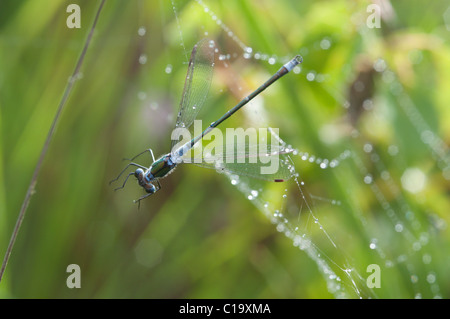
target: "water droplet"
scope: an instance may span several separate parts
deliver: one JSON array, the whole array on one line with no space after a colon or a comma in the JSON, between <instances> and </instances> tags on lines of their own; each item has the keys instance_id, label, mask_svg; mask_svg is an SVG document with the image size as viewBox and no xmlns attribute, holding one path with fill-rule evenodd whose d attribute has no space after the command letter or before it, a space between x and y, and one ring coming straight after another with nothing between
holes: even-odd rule
<instances>
[{"instance_id":1,"label":"water droplet","mask_svg":"<svg viewBox=\"0 0 450 319\"><path fill-rule=\"evenodd\" d=\"M394 228L395 228L395 231L398 232L402 232L403 230L403 225L401 223L397 223Z\"/></svg>"},{"instance_id":2,"label":"water droplet","mask_svg":"<svg viewBox=\"0 0 450 319\"><path fill-rule=\"evenodd\" d=\"M390 176L389 172L385 170L386 171L382 171L380 175L383 180L387 180L391 177Z\"/></svg>"},{"instance_id":3,"label":"water droplet","mask_svg":"<svg viewBox=\"0 0 450 319\"><path fill-rule=\"evenodd\" d=\"M144 36L146 33L146 28L142 26L138 29L138 35L140 36Z\"/></svg>"},{"instance_id":4,"label":"water droplet","mask_svg":"<svg viewBox=\"0 0 450 319\"><path fill-rule=\"evenodd\" d=\"M362 105L365 110L368 111L372 110L373 108L373 101L371 99L367 99L365 100L364 100Z\"/></svg>"},{"instance_id":5,"label":"water droplet","mask_svg":"<svg viewBox=\"0 0 450 319\"><path fill-rule=\"evenodd\" d=\"M392 156L393 156L397 155L399 151L398 146L394 145L390 145L388 148L388 153Z\"/></svg>"},{"instance_id":6,"label":"water droplet","mask_svg":"<svg viewBox=\"0 0 450 319\"><path fill-rule=\"evenodd\" d=\"M436 276L432 273L431 273L427 275L426 279L429 284L433 284L435 282L436 278Z\"/></svg>"},{"instance_id":7,"label":"water droplet","mask_svg":"<svg viewBox=\"0 0 450 319\"><path fill-rule=\"evenodd\" d=\"M376 249L377 240L376 238L372 238L369 245L369 248L373 250L374 249Z\"/></svg>"},{"instance_id":8,"label":"water droplet","mask_svg":"<svg viewBox=\"0 0 450 319\"><path fill-rule=\"evenodd\" d=\"M350 102L348 101L344 101L342 105L344 108L348 109L350 106Z\"/></svg>"},{"instance_id":9,"label":"water droplet","mask_svg":"<svg viewBox=\"0 0 450 319\"><path fill-rule=\"evenodd\" d=\"M419 251L422 247L422 245L418 242L414 242L412 247L414 251Z\"/></svg>"},{"instance_id":10,"label":"water droplet","mask_svg":"<svg viewBox=\"0 0 450 319\"><path fill-rule=\"evenodd\" d=\"M406 171L402 174L401 181L402 187L406 190L414 194L417 193L421 192L425 187L427 180L426 176L423 171L418 168L409 168L405 170Z\"/></svg>"},{"instance_id":11,"label":"water droplet","mask_svg":"<svg viewBox=\"0 0 450 319\"><path fill-rule=\"evenodd\" d=\"M327 38L323 38L325 39L322 39L320 43L320 47L324 50L328 50L331 46L331 41Z\"/></svg>"},{"instance_id":12,"label":"water droplet","mask_svg":"<svg viewBox=\"0 0 450 319\"><path fill-rule=\"evenodd\" d=\"M369 174L365 176L364 179L364 183L369 184L371 184L373 181L373 179L371 175Z\"/></svg>"},{"instance_id":13,"label":"water droplet","mask_svg":"<svg viewBox=\"0 0 450 319\"><path fill-rule=\"evenodd\" d=\"M168 64L165 69L166 74L170 74L171 73L173 68L171 64Z\"/></svg>"},{"instance_id":14,"label":"water droplet","mask_svg":"<svg viewBox=\"0 0 450 319\"><path fill-rule=\"evenodd\" d=\"M141 54L139 58L139 63L141 64L145 64L147 61L147 55L145 54Z\"/></svg>"},{"instance_id":15,"label":"water droplet","mask_svg":"<svg viewBox=\"0 0 450 319\"><path fill-rule=\"evenodd\" d=\"M309 72L308 73L306 76L306 79L309 81L314 81L315 77L316 77L316 73L313 71Z\"/></svg>"},{"instance_id":16,"label":"water droplet","mask_svg":"<svg viewBox=\"0 0 450 319\"><path fill-rule=\"evenodd\" d=\"M422 258L423 263L426 264L430 264L432 260L432 257L428 254L424 254Z\"/></svg>"},{"instance_id":17,"label":"water droplet","mask_svg":"<svg viewBox=\"0 0 450 319\"><path fill-rule=\"evenodd\" d=\"M373 148L372 144L368 143L367 143L363 146L363 150L367 153L368 153L372 152Z\"/></svg>"},{"instance_id":18,"label":"water droplet","mask_svg":"<svg viewBox=\"0 0 450 319\"><path fill-rule=\"evenodd\" d=\"M377 72L382 72L386 70L387 66L386 62L382 59L377 59L374 64L373 67Z\"/></svg>"}]
</instances>

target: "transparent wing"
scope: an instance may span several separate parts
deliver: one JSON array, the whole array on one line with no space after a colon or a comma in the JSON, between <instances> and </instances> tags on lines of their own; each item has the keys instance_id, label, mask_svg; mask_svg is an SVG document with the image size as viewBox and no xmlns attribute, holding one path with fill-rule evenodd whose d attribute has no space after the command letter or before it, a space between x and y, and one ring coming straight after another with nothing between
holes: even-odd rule
<instances>
[{"instance_id":1,"label":"transparent wing","mask_svg":"<svg viewBox=\"0 0 450 319\"><path fill-rule=\"evenodd\" d=\"M211 150L206 147L201 150L195 148L189 153L182 157L182 162L195 164L199 166L217 170L220 174L225 172L242 176L246 176L263 180L279 182L285 181L291 178L295 173L288 154L294 151L282 145L272 145L260 144L248 145L230 144L223 147L217 147Z\"/></svg>"},{"instance_id":2,"label":"transparent wing","mask_svg":"<svg viewBox=\"0 0 450 319\"><path fill-rule=\"evenodd\" d=\"M213 40L203 39L195 45L192 51L181 100L180 107L177 118L175 128L189 128L192 124L201 108L203 107L205 101L210 87L214 65L214 55L216 46ZM180 139L173 139L172 141L171 150L176 143L178 143Z\"/></svg>"}]
</instances>

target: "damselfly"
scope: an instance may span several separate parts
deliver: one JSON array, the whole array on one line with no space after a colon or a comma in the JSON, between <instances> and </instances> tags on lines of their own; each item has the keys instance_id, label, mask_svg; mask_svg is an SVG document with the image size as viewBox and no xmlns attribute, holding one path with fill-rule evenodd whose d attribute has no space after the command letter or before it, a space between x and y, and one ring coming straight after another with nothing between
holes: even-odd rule
<instances>
[{"instance_id":1,"label":"damselfly","mask_svg":"<svg viewBox=\"0 0 450 319\"><path fill-rule=\"evenodd\" d=\"M216 169L233 174L247 176L275 182L282 182L292 177L292 172L288 169L288 165L282 163L278 170L272 173L261 174L259 164L240 164L226 160L240 156L249 157L259 145L248 145L237 154L234 148L223 152L219 157L216 153L217 161L200 159L192 161L192 157L187 159L186 154L200 141L215 128L255 97L280 78L302 62L302 58L299 54L285 64L270 78L263 84L217 120L209 125L202 133L180 146L178 138L172 140L171 152L155 159L152 149L145 150L131 159L131 161L111 183L118 180L130 166L138 167L135 171L128 174L122 185L116 189L123 189L130 176L134 175L140 185L147 193L133 202L138 202L161 189L160 179L164 178L175 169L179 163L195 163L200 166ZM216 50L214 41L208 40L202 40L194 46L191 55L177 119L175 129L182 127L187 128L191 127L206 99L210 86L214 65L214 59ZM293 151L286 148L282 145L265 145L264 156L277 156ZM149 151L153 161L149 168L133 162L137 157Z\"/></svg>"}]
</instances>

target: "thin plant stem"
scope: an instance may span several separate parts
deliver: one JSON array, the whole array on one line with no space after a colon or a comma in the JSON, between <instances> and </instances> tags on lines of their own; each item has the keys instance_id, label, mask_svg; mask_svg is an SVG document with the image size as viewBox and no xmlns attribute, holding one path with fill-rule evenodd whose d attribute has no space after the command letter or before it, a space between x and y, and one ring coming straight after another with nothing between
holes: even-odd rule
<instances>
[{"instance_id":1,"label":"thin plant stem","mask_svg":"<svg viewBox=\"0 0 450 319\"><path fill-rule=\"evenodd\" d=\"M106 0L102 0L99 7L81 53L79 57L73 73L69 79L63 95L61 99L52 123L49 130L35 168L27 191L18 216L17 220L8 245L0 271L0 282L1 282L15 242L18 234L31 198L35 192L35 188L40 170L49 147L51 140L53 136L59 119L68 99L70 93L77 78L93 35L94 30L98 21L101 11Z\"/></svg>"}]
</instances>

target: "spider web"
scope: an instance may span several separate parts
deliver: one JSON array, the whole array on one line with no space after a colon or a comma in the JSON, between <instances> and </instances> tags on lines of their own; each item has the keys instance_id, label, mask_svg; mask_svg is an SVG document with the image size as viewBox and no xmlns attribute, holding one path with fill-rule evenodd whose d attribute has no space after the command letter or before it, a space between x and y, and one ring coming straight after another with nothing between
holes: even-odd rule
<instances>
[{"instance_id":1,"label":"spider web","mask_svg":"<svg viewBox=\"0 0 450 319\"><path fill-rule=\"evenodd\" d=\"M339 298L355 297L359 298L378 297L377 289L369 287L366 279L369 274L366 270L369 264L379 264L384 272L397 274L410 284L411 297L441 297L438 271L433 264L435 257L430 242L435 241L435 233L445 229L445 221L436 215L421 211L416 202L404 190L408 184L419 183L424 174L420 169L408 171L397 155L402 152L400 144L391 144L387 149L377 145L354 125L347 125L348 136L343 138L342 147L332 159L302 149L302 145L290 145L272 130L272 137L278 139L283 146L295 149L285 157L293 165L293 178L288 182L276 185L229 173L224 173L230 182L260 211L264 214L277 230L291 240L294 248L302 251L315 263L327 286L329 292ZM292 55L280 56L265 52L244 42L206 1L196 0L187 2L172 0L171 4L174 13L182 55L188 56L187 41L183 32L185 20L183 11L195 12L210 19L211 25L199 25L200 34L204 36L217 36L235 45L231 52L220 52L219 59L225 69L238 58L270 65L283 65ZM417 107L385 60L378 58L368 67L369 74L377 74L382 80L377 83L381 89L389 92L392 103L411 124L428 150L429 156L446 180L450 179L450 159L447 146L419 112ZM294 68L292 76L301 77L308 83L320 86L333 97L335 102L350 113L354 111L352 104L339 87L328 81L331 75L322 73L308 67L307 56L314 51L327 52L333 46L331 34L325 36L311 47L304 46L299 49L305 56L304 66ZM360 199L361 194L335 191L338 185L345 190L345 174L353 174L351 181L358 184L348 187L369 194L370 206ZM253 118L256 112L260 122L271 124L270 117L262 102L257 101L248 107ZM334 123L323 127L318 133L326 143L334 139L340 124ZM364 111L376 117L384 115L376 107L377 101L372 96L363 102ZM319 179L324 178L330 185L303 178L302 170L315 171ZM350 226L340 224L339 216L343 214L351 214L356 222ZM358 260L354 255L360 249L370 256L371 260ZM347 244L356 238L362 241L352 250ZM394 170L406 171L401 178L395 177ZM318 191L317 185L326 188Z\"/></svg>"}]
</instances>

